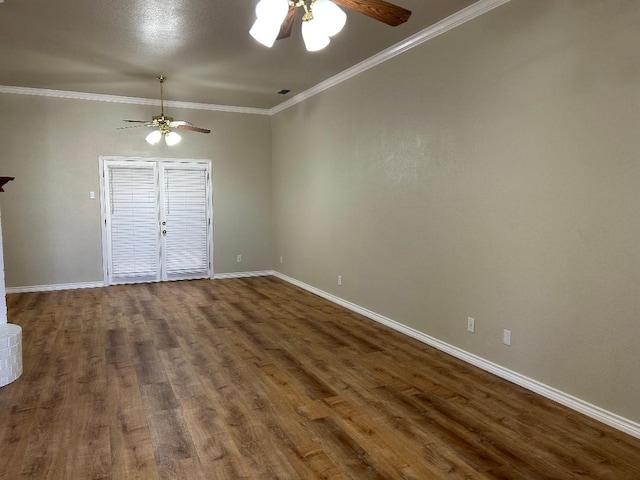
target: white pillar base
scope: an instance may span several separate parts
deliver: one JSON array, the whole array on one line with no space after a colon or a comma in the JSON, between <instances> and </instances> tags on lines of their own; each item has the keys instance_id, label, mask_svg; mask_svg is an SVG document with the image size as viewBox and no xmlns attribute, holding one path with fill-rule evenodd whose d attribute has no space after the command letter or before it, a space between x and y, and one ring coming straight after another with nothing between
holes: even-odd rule
<instances>
[{"instance_id":1,"label":"white pillar base","mask_svg":"<svg viewBox=\"0 0 640 480\"><path fill-rule=\"evenodd\" d=\"M20 326L12 324L4 324L0 326L0 388L18 379L22 373L22 344L21 340L22 334L22 330Z\"/></svg>"}]
</instances>

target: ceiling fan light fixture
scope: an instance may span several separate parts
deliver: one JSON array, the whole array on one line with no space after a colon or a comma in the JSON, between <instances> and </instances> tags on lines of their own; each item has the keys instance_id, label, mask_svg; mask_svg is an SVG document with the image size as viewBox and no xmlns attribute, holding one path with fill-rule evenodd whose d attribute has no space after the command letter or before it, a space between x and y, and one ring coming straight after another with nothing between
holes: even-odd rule
<instances>
[{"instance_id":1,"label":"ceiling fan light fixture","mask_svg":"<svg viewBox=\"0 0 640 480\"><path fill-rule=\"evenodd\" d=\"M323 31L322 24L315 21L315 18L310 20L303 21L302 26L302 35L304 42L307 51L318 51L324 49L330 42L329 36Z\"/></svg>"},{"instance_id":2,"label":"ceiling fan light fixture","mask_svg":"<svg viewBox=\"0 0 640 480\"><path fill-rule=\"evenodd\" d=\"M305 11L302 16L302 33L307 51L316 51L325 48L330 42L330 37L334 36L342 30L346 23L347 15L341 8L346 8L364 15L393 27L403 24L411 15L411 11L383 0L259 0L255 9L257 18L250 32L253 37L261 43L269 47L277 40L290 38L298 7Z\"/></svg>"},{"instance_id":3,"label":"ceiling fan light fixture","mask_svg":"<svg viewBox=\"0 0 640 480\"><path fill-rule=\"evenodd\" d=\"M162 132L159 130L154 130L146 136L146 140L149 144L154 145L158 143L161 140L162 136Z\"/></svg>"},{"instance_id":4,"label":"ceiling fan light fixture","mask_svg":"<svg viewBox=\"0 0 640 480\"><path fill-rule=\"evenodd\" d=\"M347 18L346 13L330 0L317 0L313 3L312 12L314 20L319 23L321 28L325 35L331 37L337 34L342 30L346 23Z\"/></svg>"},{"instance_id":5,"label":"ceiling fan light fixture","mask_svg":"<svg viewBox=\"0 0 640 480\"><path fill-rule=\"evenodd\" d=\"M184 120L174 120L174 117L164 115L164 105L163 84L167 78L161 75L157 78L160 83L160 102L161 114L152 116L151 121L141 120L124 120L125 122L134 123L141 127L152 127L153 131L146 136L146 140L149 144L154 145L158 143L164 137L165 142L169 147L178 144L182 139L180 135L172 131L171 128L176 128L206 134L210 133L210 129L198 127ZM133 128L131 127L121 127L124 128Z\"/></svg>"},{"instance_id":6,"label":"ceiling fan light fixture","mask_svg":"<svg viewBox=\"0 0 640 480\"><path fill-rule=\"evenodd\" d=\"M178 133L171 131L169 131L164 135L165 139L165 143L169 146L173 146L181 142L182 138L181 137Z\"/></svg>"}]
</instances>

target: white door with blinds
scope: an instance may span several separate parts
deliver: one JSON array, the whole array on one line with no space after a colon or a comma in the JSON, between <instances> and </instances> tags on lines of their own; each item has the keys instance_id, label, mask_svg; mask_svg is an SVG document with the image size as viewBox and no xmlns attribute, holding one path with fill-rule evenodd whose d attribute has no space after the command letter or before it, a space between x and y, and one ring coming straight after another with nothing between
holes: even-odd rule
<instances>
[{"instance_id":1,"label":"white door with blinds","mask_svg":"<svg viewBox=\"0 0 640 480\"><path fill-rule=\"evenodd\" d=\"M105 284L111 284L200 278L211 278L212 231L210 177L210 161L198 161L111 158L101 158L104 262Z\"/></svg>"}]
</instances>

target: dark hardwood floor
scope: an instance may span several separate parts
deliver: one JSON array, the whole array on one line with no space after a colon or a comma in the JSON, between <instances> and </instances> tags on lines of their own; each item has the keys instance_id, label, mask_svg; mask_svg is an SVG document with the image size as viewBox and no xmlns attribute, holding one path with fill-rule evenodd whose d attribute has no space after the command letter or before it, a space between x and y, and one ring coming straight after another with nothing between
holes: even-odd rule
<instances>
[{"instance_id":1,"label":"dark hardwood floor","mask_svg":"<svg viewBox=\"0 0 640 480\"><path fill-rule=\"evenodd\" d=\"M271 276L250 279L210 280L119 286L97 289L8 295L9 320L23 327L24 373L18 381L0 389L0 477L7 479L316 479L431 479L454 478L569 479L640 479L640 441L498 378Z\"/></svg>"}]
</instances>

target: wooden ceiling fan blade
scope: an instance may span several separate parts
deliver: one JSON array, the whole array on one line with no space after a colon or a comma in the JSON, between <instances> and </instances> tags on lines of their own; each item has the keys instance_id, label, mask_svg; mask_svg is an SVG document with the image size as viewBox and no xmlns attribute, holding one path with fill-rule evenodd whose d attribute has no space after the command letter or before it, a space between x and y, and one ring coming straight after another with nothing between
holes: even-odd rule
<instances>
[{"instance_id":1,"label":"wooden ceiling fan blade","mask_svg":"<svg viewBox=\"0 0 640 480\"><path fill-rule=\"evenodd\" d=\"M149 121L147 120L135 120L125 119L124 122L137 123L149 123Z\"/></svg>"},{"instance_id":2,"label":"wooden ceiling fan blade","mask_svg":"<svg viewBox=\"0 0 640 480\"><path fill-rule=\"evenodd\" d=\"M411 15L411 11L387 2L383 0L333 0L334 3L342 7L347 8L370 17L391 26L397 26L407 21Z\"/></svg>"},{"instance_id":3,"label":"wooden ceiling fan blade","mask_svg":"<svg viewBox=\"0 0 640 480\"><path fill-rule=\"evenodd\" d=\"M120 127L116 128L119 130L124 129L138 128L143 127L154 127L154 125L152 123L146 122L143 124L132 125L130 126Z\"/></svg>"},{"instance_id":4,"label":"wooden ceiling fan blade","mask_svg":"<svg viewBox=\"0 0 640 480\"><path fill-rule=\"evenodd\" d=\"M15 179L15 177L0 177L0 192L4 192L3 187L5 184Z\"/></svg>"},{"instance_id":5,"label":"wooden ceiling fan blade","mask_svg":"<svg viewBox=\"0 0 640 480\"><path fill-rule=\"evenodd\" d=\"M277 40L283 39L288 37L291 35L297 9L296 7L291 6L288 11L286 16L281 26L280 31L276 39Z\"/></svg>"},{"instance_id":6,"label":"wooden ceiling fan blade","mask_svg":"<svg viewBox=\"0 0 640 480\"><path fill-rule=\"evenodd\" d=\"M197 132L202 133L207 133L205 134L211 133L209 129L202 128L191 125L177 125L175 128L183 130L188 130Z\"/></svg>"}]
</instances>

